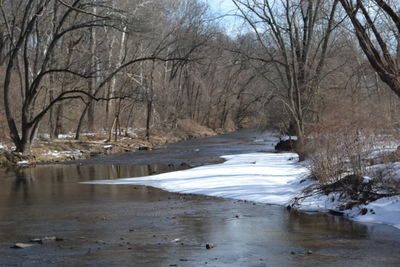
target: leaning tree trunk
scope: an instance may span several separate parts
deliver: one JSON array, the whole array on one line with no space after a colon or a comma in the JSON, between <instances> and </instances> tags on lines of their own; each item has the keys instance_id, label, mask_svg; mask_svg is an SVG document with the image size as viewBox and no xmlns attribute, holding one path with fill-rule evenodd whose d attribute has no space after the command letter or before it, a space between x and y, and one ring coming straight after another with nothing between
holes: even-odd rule
<instances>
[{"instance_id":1,"label":"leaning tree trunk","mask_svg":"<svg viewBox=\"0 0 400 267\"><path fill-rule=\"evenodd\" d=\"M75 140L79 140L82 127L85 116L89 108L89 104L90 103L86 104L84 109L82 113L78 122L78 123L75 135Z\"/></svg>"}]
</instances>

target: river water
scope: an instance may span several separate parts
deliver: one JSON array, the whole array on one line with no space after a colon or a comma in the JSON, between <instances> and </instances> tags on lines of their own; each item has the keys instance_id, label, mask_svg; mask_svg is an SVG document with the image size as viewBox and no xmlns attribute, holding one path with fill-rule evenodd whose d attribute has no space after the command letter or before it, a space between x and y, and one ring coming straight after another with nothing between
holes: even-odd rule
<instances>
[{"instance_id":1,"label":"river water","mask_svg":"<svg viewBox=\"0 0 400 267\"><path fill-rule=\"evenodd\" d=\"M275 139L268 133L241 132L233 134L172 144L152 151L141 151L91 159L67 164L47 165L21 169L0 170L0 266L207 266L308 266L313 264L319 266L400 266L400 231L393 227L375 224L363 224L324 214L310 214L288 211L283 207L203 196L175 194L145 186L79 184L83 181L134 177L182 169L218 161L220 155L272 150ZM56 236L64 241L50 241L24 249L9 248L16 243L26 243L33 238L47 237ZM209 250L205 249L206 243L213 243L215 247Z\"/></svg>"}]
</instances>

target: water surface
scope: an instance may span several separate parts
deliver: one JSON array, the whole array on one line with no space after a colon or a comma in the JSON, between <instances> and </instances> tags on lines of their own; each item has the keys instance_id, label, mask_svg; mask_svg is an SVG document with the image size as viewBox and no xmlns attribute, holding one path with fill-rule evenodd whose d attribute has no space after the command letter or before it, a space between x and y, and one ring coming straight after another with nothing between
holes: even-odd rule
<instances>
[{"instance_id":1,"label":"water surface","mask_svg":"<svg viewBox=\"0 0 400 267\"><path fill-rule=\"evenodd\" d=\"M0 170L0 266L114 266L308 266L313 264L317 266L395 266L400 264L400 231L390 226L362 224L323 214L308 214L288 211L283 207L201 196L175 194L149 187L137 186L82 184L78 182L97 179L112 179L141 176L186 168L190 165L198 165L217 160L219 155L248 152L271 150L273 141L271 136L245 132L219 137L183 142L148 152L129 153L93 159L72 164L48 165L22 169ZM53 236L61 237L65 241L51 242L19 250L9 248L16 242L28 242L31 238ZM206 243L213 243L216 247L208 251L205 247Z\"/></svg>"}]
</instances>

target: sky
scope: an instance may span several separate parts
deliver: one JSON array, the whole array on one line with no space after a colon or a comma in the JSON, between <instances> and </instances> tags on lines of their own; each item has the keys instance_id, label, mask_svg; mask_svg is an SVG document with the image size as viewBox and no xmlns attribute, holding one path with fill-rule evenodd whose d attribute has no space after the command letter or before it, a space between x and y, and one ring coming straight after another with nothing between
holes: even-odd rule
<instances>
[{"instance_id":1,"label":"sky","mask_svg":"<svg viewBox=\"0 0 400 267\"><path fill-rule=\"evenodd\" d=\"M223 16L220 21L222 26L225 28L228 34L235 35L238 33L238 29L242 28L243 22L233 15L236 13L236 7L233 3L232 0L203 0L208 3L213 13L218 16Z\"/></svg>"},{"instance_id":2,"label":"sky","mask_svg":"<svg viewBox=\"0 0 400 267\"><path fill-rule=\"evenodd\" d=\"M231 0L207 0L211 8L218 12L222 12L221 13L225 11L229 11L235 8L235 7Z\"/></svg>"}]
</instances>

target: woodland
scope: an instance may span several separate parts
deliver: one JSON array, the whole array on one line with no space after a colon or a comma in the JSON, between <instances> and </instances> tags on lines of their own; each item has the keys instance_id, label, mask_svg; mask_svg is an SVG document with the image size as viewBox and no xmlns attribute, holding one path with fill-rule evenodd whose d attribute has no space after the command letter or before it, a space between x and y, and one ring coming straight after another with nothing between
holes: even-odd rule
<instances>
[{"instance_id":1,"label":"woodland","mask_svg":"<svg viewBox=\"0 0 400 267\"><path fill-rule=\"evenodd\" d=\"M362 172L364 159L360 154L369 146L398 140L400 81L400 5L399 1L359 0L306 0L286 1L232 0L233 9L215 11L203 0L34 0L30 1L1 0L0 5L0 79L1 83L0 128L2 142L12 144L13 150L24 154L29 153L31 145L44 136L50 140L68 134L78 141L86 133L106 133L109 140L132 134L141 129L143 139L150 140L153 134L172 132L183 122L204 126L219 133L245 128L272 129L297 138L296 150L301 159L316 158L315 173L328 180L342 172L340 166L349 162L337 162L344 157L354 159L351 164L356 173Z\"/></svg>"}]
</instances>

